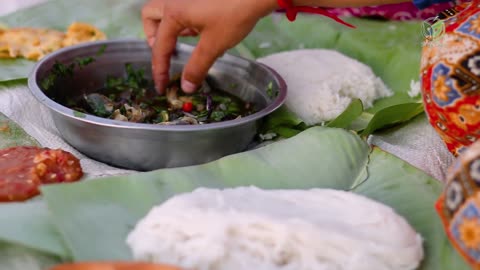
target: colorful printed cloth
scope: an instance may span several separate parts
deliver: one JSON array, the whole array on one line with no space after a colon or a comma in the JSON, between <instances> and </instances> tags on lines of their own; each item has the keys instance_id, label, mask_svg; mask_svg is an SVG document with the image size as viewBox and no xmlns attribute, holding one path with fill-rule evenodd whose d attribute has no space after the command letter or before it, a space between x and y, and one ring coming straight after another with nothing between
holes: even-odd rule
<instances>
[{"instance_id":1,"label":"colorful printed cloth","mask_svg":"<svg viewBox=\"0 0 480 270\"><path fill-rule=\"evenodd\" d=\"M438 132L450 151L455 155L459 154L480 137L480 7L480 0L475 0L470 4L466 3L444 12L441 17L445 20L431 21L431 25L424 24L424 33L426 40L424 45L421 63L421 79L423 99L428 117L431 124Z\"/></svg>"},{"instance_id":2,"label":"colorful printed cloth","mask_svg":"<svg viewBox=\"0 0 480 270\"><path fill-rule=\"evenodd\" d=\"M411 2L405 2L405 3L386 5L369 7L351 8L340 8L328 9L329 12L338 16L352 17L379 17L390 20L397 20L401 21L412 20L425 20L434 17L443 10L454 7L454 3L448 3L436 4L424 9L419 9Z\"/></svg>"},{"instance_id":3,"label":"colorful printed cloth","mask_svg":"<svg viewBox=\"0 0 480 270\"><path fill-rule=\"evenodd\" d=\"M478 141L462 154L450 170L446 187L442 195L436 205L437 211L441 218L448 236L454 246L474 269L480 269L480 141Z\"/></svg>"},{"instance_id":4,"label":"colorful printed cloth","mask_svg":"<svg viewBox=\"0 0 480 270\"><path fill-rule=\"evenodd\" d=\"M454 246L474 269L480 269L480 139L480 105L480 0L475 0L470 3L462 4L441 14L441 20L431 21L423 26L426 39L421 62L421 76L423 99L429 120L444 141L451 152L459 157L447 176L447 183L443 193L437 202L436 209L442 220L448 237Z\"/></svg>"}]
</instances>

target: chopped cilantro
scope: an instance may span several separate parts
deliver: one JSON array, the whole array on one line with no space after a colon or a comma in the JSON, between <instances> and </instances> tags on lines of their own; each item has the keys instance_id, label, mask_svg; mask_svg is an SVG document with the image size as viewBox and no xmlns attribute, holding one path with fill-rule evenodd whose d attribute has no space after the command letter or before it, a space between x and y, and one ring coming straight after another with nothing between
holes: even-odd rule
<instances>
[{"instance_id":1,"label":"chopped cilantro","mask_svg":"<svg viewBox=\"0 0 480 270\"><path fill-rule=\"evenodd\" d=\"M42 80L41 85L44 90L48 90L55 84L56 76L55 74L51 73L46 77L46 78Z\"/></svg>"},{"instance_id":2,"label":"chopped cilantro","mask_svg":"<svg viewBox=\"0 0 480 270\"><path fill-rule=\"evenodd\" d=\"M273 82L270 82L267 87L267 88L266 92L269 97L271 98L275 98L278 94L278 92L274 92L273 89Z\"/></svg>"},{"instance_id":3,"label":"chopped cilantro","mask_svg":"<svg viewBox=\"0 0 480 270\"><path fill-rule=\"evenodd\" d=\"M215 121L219 122L223 120L222 119L226 116L225 112L221 111L213 111L211 115L211 118Z\"/></svg>"},{"instance_id":4,"label":"chopped cilantro","mask_svg":"<svg viewBox=\"0 0 480 270\"><path fill-rule=\"evenodd\" d=\"M142 69L135 70L132 65L131 63L126 63L125 66L127 74L127 77L125 81L125 84L135 89L146 87L148 85L148 81L145 79L144 74L145 71Z\"/></svg>"},{"instance_id":5,"label":"chopped cilantro","mask_svg":"<svg viewBox=\"0 0 480 270\"><path fill-rule=\"evenodd\" d=\"M82 68L95 61L96 60L92 57L86 57L82 58L76 58L75 61L80 68Z\"/></svg>"},{"instance_id":6,"label":"chopped cilantro","mask_svg":"<svg viewBox=\"0 0 480 270\"><path fill-rule=\"evenodd\" d=\"M45 79L42 80L41 85L45 91L49 90L50 88L54 86L58 78L63 78L68 76L72 77L74 73L76 67L82 68L90 64L96 60L92 57L82 57L84 58L76 57L71 64L67 65L57 61L55 63L52 67L50 72Z\"/></svg>"},{"instance_id":7,"label":"chopped cilantro","mask_svg":"<svg viewBox=\"0 0 480 270\"><path fill-rule=\"evenodd\" d=\"M73 111L73 115L76 117L81 118L85 118L86 116L87 115L83 113L78 111Z\"/></svg>"},{"instance_id":8,"label":"chopped cilantro","mask_svg":"<svg viewBox=\"0 0 480 270\"><path fill-rule=\"evenodd\" d=\"M114 88L123 84L123 78L119 77L107 76L106 82L105 83L105 87L108 88Z\"/></svg>"},{"instance_id":9,"label":"chopped cilantro","mask_svg":"<svg viewBox=\"0 0 480 270\"><path fill-rule=\"evenodd\" d=\"M108 45L102 45L99 50L96 54L96 56L100 56L103 55L106 50L107 46Z\"/></svg>"}]
</instances>

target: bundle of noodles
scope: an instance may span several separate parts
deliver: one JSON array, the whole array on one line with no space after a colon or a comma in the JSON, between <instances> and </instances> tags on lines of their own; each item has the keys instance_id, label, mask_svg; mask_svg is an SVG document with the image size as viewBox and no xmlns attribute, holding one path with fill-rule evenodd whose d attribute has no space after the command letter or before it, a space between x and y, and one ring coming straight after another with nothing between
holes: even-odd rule
<instances>
[{"instance_id":1,"label":"bundle of noodles","mask_svg":"<svg viewBox=\"0 0 480 270\"><path fill-rule=\"evenodd\" d=\"M168 263L188 269L203 270L217 270L224 269L301 270L305 269L326 270L371 270L375 269L390 270L409 270L416 269L423 257L422 240L404 219L388 207L354 193L326 189L308 190L276 190L266 191L251 187L222 190L200 189L188 194L180 195L151 210L129 235L127 241L136 260Z\"/></svg>"}]
</instances>

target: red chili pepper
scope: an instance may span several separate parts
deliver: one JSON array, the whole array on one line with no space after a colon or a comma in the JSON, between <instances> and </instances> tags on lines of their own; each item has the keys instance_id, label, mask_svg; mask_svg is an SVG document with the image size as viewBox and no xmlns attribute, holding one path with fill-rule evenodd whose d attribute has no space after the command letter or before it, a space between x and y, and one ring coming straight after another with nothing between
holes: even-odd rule
<instances>
[{"instance_id":1,"label":"red chili pepper","mask_svg":"<svg viewBox=\"0 0 480 270\"><path fill-rule=\"evenodd\" d=\"M184 112L191 112L193 109L193 104L190 102L186 102L183 104L183 108L182 108Z\"/></svg>"}]
</instances>

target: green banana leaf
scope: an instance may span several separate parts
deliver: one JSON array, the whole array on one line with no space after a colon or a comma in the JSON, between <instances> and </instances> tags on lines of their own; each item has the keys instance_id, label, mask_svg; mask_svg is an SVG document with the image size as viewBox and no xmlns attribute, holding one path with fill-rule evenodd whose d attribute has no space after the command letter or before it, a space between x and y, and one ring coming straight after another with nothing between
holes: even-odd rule
<instances>
[{"instance_id":1,"label":"green banana leaf","mask_svg":"<svg viewBox=\"0 0 480 270\"><path fill-rule=\"evenodd\" d=\"M175 169L168 169L126 176L108 178L74 184L43 187L44 202L25 204L0 205L0 216L5 217L1 221L0 240L25 246L63 258L78 260L107 259L132 259L124 238L139 219L145 215L150 208L176 194L190 191L200 186L216 188L253 185L268 189L305 189L315 187L342 189L360 193L391 206L406 218L425 239L426 259L420 269L444 270L451 269L468 269L464 262L451 247L444 233L439 220L434 211L433 205L441 190L441 184L429 176L397 158L378 149L371 150L366 143L354 134L341 129L314 127L293 138L272 144L256 150L227 157L205 165Z\"/></svg>"},{"instance_id":2,"label":"green banana leaf","mask_svg":"<svg viewBox=\"0 0 480 270\"><path fill-rule=\"evenodd\" d=\"M25 203L16 203L2 204L0 207L0 242L4 242L18 245L62 258L66 258L70 257L68 250L64 244L62 239L50 221L50 214L45 203L40 201Z\"/></svg>"},{"instance_id":3,"label":"green banana leaf","mask_svg":"<svg viewBox=\"0 0 480 270\"><path fill-rule=\"evenodd\" d=\"M190 191L198 187L227 187L243 185L254 185L264 188L310 188L320 186L327 188L347 189L358 179L364 179L366 174L365 168L368 158L369 148L363 141L351 133L333 129L311 129L296 137L252 151L230 156L205 165L174 169L168 169L122 177L116 177L70 185L45 187L42 192L53 215L53 221L66 240L75 260L110 259L124 259L130 256L124 242L124 237L138 219L142 216L153 206L175 194ZM120 225L115 227L112 225L99 236L99 231L106 223ZM91 239L96 239L96 246L88 249L84 247ZM312 175L324 175L328 171L328 176L321 179L312 178ZM333 158L322 153L335 153ZM99 206L98 200L104 201Z\"/></svg>"},{"instance_id":4,"label":"green banana leaf","mask_svg":"<svg viewBox=\"0 0 480 270\"><path fill-rule=\"evenodd\" d=\"M43 194L51 216L36 218L48 220L59 233L49 235L66 244L67 248L59 253L66 254L68 249L74 261L96 260L131 259L131 254L125 243L126 236L133 228L138 220L146 214L150 208L179 193L188 192L200 186L218 188L252 185L267 189L305 189L317 187L350 190L361 194L389 205L406 218L425 239L426 258L420 270L432 270L469 269L449 244L433 206L442 189L441 184L429 176L399 159L376 148L372 150L367 144L356 135L345 130L320 127L314 127L295 137L248 152L226 157L220 160L204 165L175 169L168 169L126 176L107 178L73 184L48 186L43 188ZM20 244L27 244L32 240L23 238ZM19 223L10 219L5 226ZM0 215L3 215L4 206L0 206ZM35 233L27 236L35 238ZM9 240L0 235L1 240ZM41 251L45 250L41 247L37 247Z\"/></svg>"},{"instance_id":5,"label":"green banana leaf","mask_svg":"<svg viewBox=\"0 0 480 270\"><path fill-rule=\"evenodd\" d=\"M32 137L26 133L23 129L10 119L0 112L0 150L10 147L19 146L39 146L38 142Z\"/></svg>"},{"instance_id":6,"label":"green banana leaf","mask_svg":"<svg viewBox=\"0 0 480 270\"><path fill-rule=\"evenodd\" d=\"M370 175L369 179L356 188L355 192L391 206L400 214L406 218L415 229L422 234L427 253L424 261L420 269L456 270L465 269L470 269L465 262L451 246L445 236L445 233L435 212L433 205L442 189L441 185L435 180L424 174L419 174L417 169L387 153L375 148L373 153L370 157L369 168Z\"/></svg>"},{"instance_id":7,"label":"green banana leaf","mask_svg":"<svg viewBox=\"0 0 480 270\"><path fill-rule=\"evenodd\" d=\"M44 270L57 264L62 261L57 257L49 255L33 250L19 246L12 245L7 243L0 243L0 270Z\"/></svg>"},{"instance_id":8,"label":"green banana leaf","mask_svg":"<svg viewBox=\"0 0 480 270\"><path fill-rule=\"evenodd\" d=\"M362 132L362 136L367 136L378 130L398 124L404 123L423 113L424 112L424 108L422 103L404 103L396 105L384 108L376 113L368 124L366 128Z\"/></svg>"}]
</instances>

